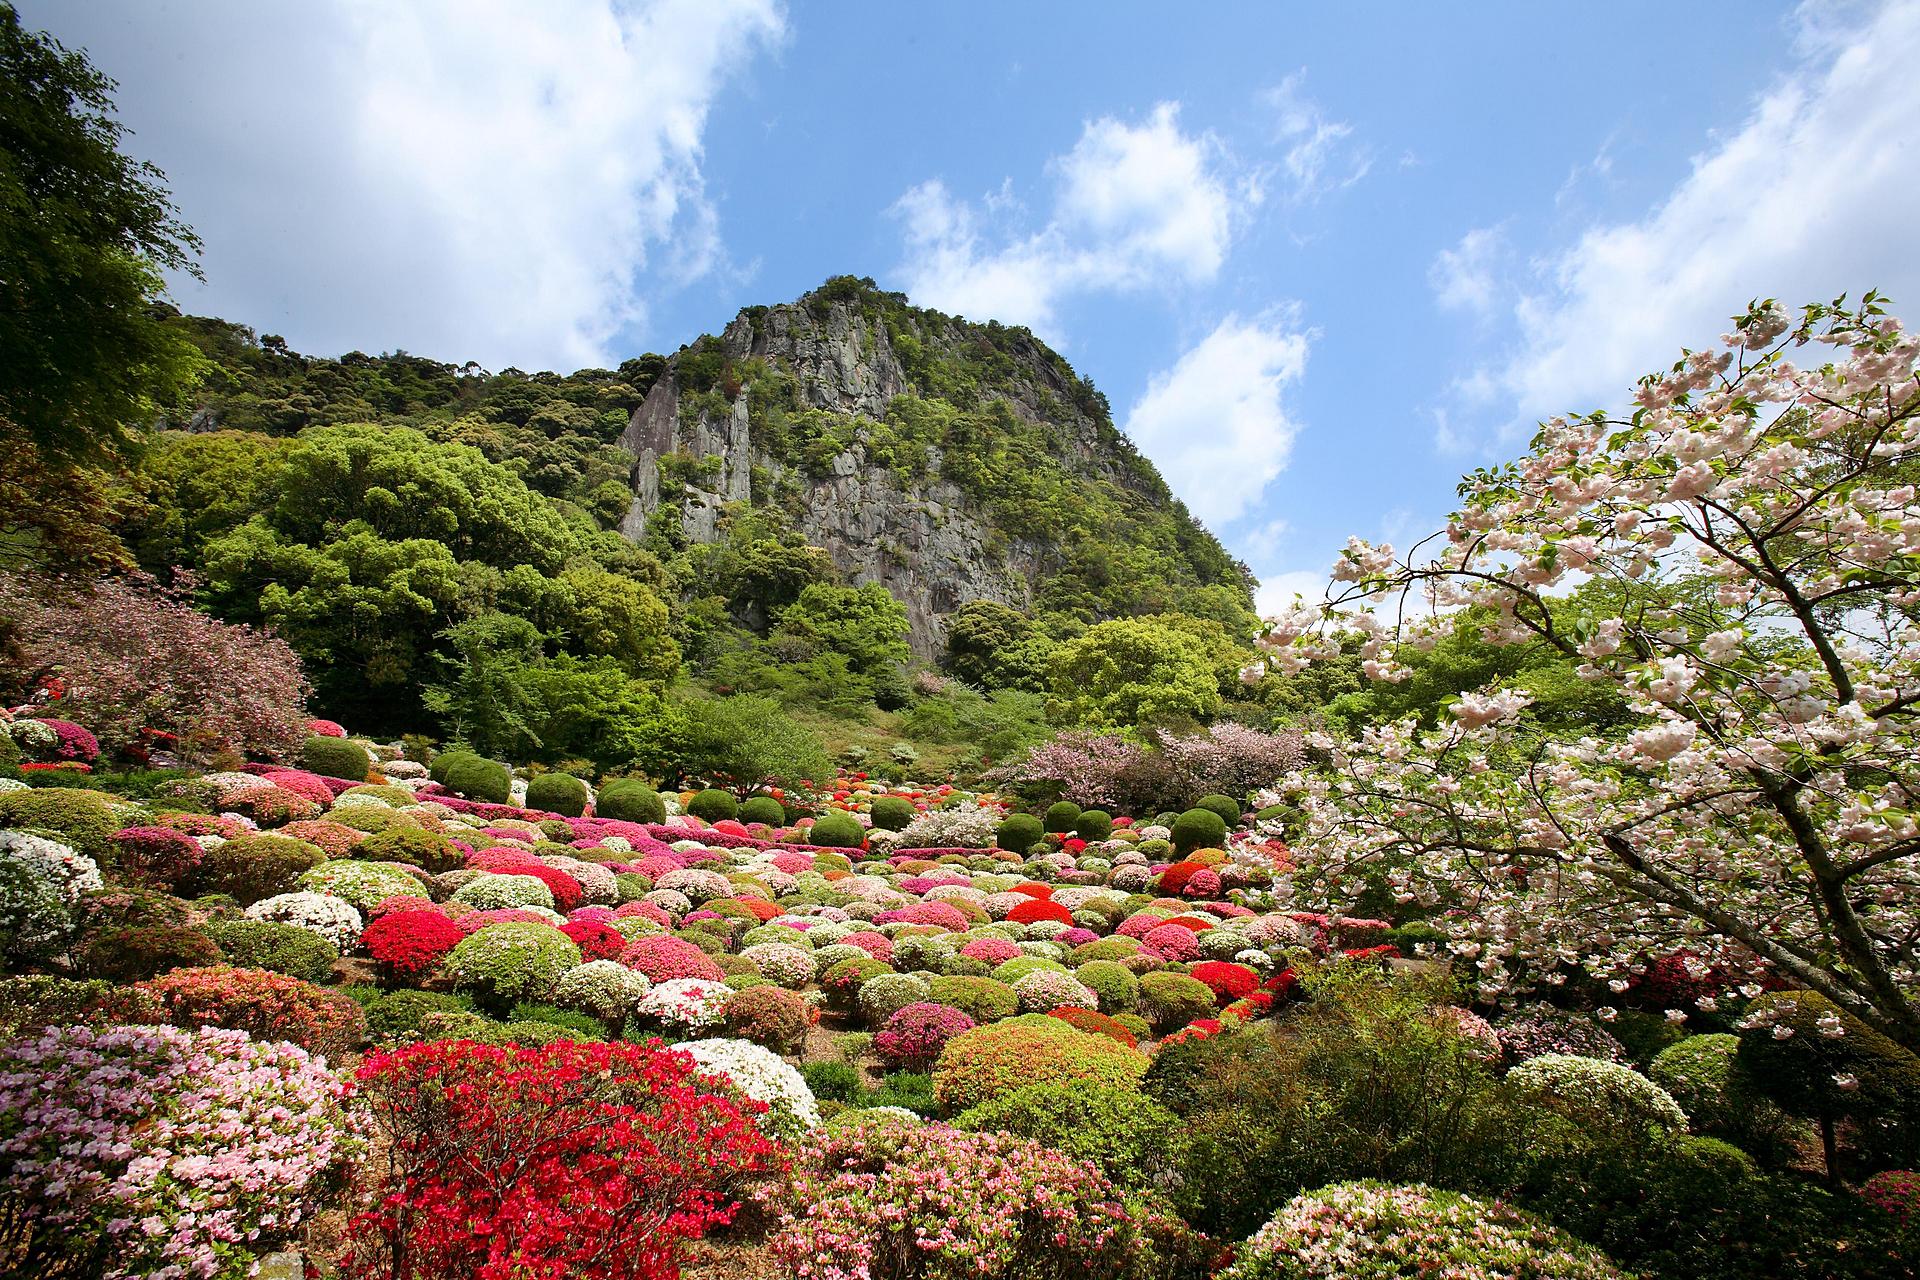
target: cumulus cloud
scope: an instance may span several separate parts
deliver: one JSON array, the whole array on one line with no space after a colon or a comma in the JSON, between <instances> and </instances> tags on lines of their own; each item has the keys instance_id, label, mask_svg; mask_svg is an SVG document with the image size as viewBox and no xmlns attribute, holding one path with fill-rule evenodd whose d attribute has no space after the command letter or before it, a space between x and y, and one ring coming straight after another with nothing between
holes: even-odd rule
<instances>
[{"instance_id":1,"label":"cumulus cloud","mask_svg":"<svg viewBox=\"0 0 1920 1280\"><path fill-rule=\"evenodd\" d=\"M1497 267L1504 248L1503 235L1498 226L1470 230L1453 248L1440 251L1430 269L1428 278L1438 304L1446 310L1485 314L1494 308L1499 291Z\"/></svg>"},{"instance_id":2,"label":"cumulus cloud","mask_svg":"<svg viewBox=\"0 0 1920 1280\"><path fill-rule=\"evenodd\" d=\"M1637 221L1592 227L1569 248L1545 259L1542 279L1517 299L1518 347L1467 384L1468 398L1488 395L1514 413L1513 427L1548 413L1618 405L1637 376L1671 363L1682 346L1712 341L1755 296L1773 296L1790 305L1878 287L1910 314L1920 307L1920 164L1916 164L1914 121L1920 118L1920 5L1908 2L1874 6L1849 26L1835 26L1832 10L1806 8L1800 64L1760 95L1745 120L1694 158L1690 171L1665 200Z\"/></svg>"},{"instance_id":3,"label":"cumulus cloud","mask_svg":"<svg viewBox=\"0 0 1920 1280\"><path fill-rule=\"evenodd\" d=\"M252 324L315 352L406 347L445 358L566 368L604 362L612 335L645 319L645 292L697 278L723 258L717 217L702 184L702 138L710 105L728 78L784 31L778 0L551 0L536 7L482 0L295 5L193 2L31 7L25 17L89 52L121 85L118 101L136 152L165 169L184 215L206 239L206 286L174 281L181 305Z\"/></svg>"},{"instance_id":4,"label":"cumulus cloud","mask_svg":"<svg viewBox=\"0 0 1920 1280\"><path fill-rule=\"evenodd\" d=\"M1293 200L1309 201L1359 182L1371 170L1372 153L1355 142L1352 124L1330 118L1324 109L1305 92L1305 69L1287 75L1281 83L1263 92L1262 99L1273 115L1278 142L1284 147L1283 166Z\"/></svg>"},{"instance_id":5,"label":"cumulus cloud","mask_svg":"<svg viewBox=\"0 0 1920 1280\"><path fill-rule=\"evenodd\" d=\"M1305 372L1310 336L1292 325L1290 316L1283 314L1250 320L1231 315L1167 369L1154 375L1127 417L1123 430L1156 462L1172 489L1201 519L1217 527L1244 515L1286 465L1297 427L1283 406L1284 390Z\"/></svg>"},{"instance_id":6,"label":"cumulus cloud","mask_svg":"<svg viewBox=\"0 0 1920 1280\"><path fill-rule=\"evenodd\" d=\"M1233 180L1223 150L1214 138L1181 129L1178 103L1161 103L1139 124L1106 117L1087 123L1073 149L1048 164L1054 187L1046 221L1038 230L1007 233L1000 216L1021 211L1009 185L985 199L985 216L935 178L913 187L892 207L904 230L907 256L900 269L906 291L919 303L977 319L991 318L1044 331L1053 329L1057 305L1066 295L1209 281L1217 275L1229 249L1236 220L1258 194Z\"/></svg>"}]
</instances>

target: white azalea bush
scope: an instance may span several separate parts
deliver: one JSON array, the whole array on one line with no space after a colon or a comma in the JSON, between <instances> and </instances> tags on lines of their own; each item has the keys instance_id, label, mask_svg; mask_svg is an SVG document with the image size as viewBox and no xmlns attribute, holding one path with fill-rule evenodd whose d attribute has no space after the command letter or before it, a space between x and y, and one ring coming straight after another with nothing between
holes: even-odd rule
<instances>
[{"instance_id":1,"label":"white azalea bush","mask_svg":"<svg viewBox=\"0 0 1920 1280\"><path fill-rule=\"evenodd\" d=\"M767 1106L768 1110L758 1121L763 1131L773 1139L789 1143L799 1141L821 1124L816 1098L798 1071L770 1050L745 1040L724 1038L694 1040L674 1047L694 1058L704 1073L721 1077L751 1099Z\"/></svg>"}]
</instances>

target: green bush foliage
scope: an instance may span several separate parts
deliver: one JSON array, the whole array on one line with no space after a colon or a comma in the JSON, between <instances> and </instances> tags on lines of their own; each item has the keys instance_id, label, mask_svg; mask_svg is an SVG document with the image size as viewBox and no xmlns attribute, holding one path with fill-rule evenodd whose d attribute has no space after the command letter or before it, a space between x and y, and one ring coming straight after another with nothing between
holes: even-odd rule
<instances>
[{"instance_id":1,"label":"green bush foliage","mask_svg":"<svg viewBox=\"0 0 1920 1280\"><path fill-rule=\"evenodd\" d=\"M1171 828L1171 837L1175 852L1182 856L1197 849L1219 847L1223 844L1228 827L1219 814L1209 809L1194 808L1181 813L1174 821Z\"/></svg>"},{"instance_id":2,"label":"green bush foliage","mask_svg":"<svg viewBox=\"0 0 1920 1280\"><path fill-rule=\"evenodd\" d=\"M1046 810L1043 816L1043 828L1048 833L1064 833L1074 829L1074 824L1081 812L1080 806L1070 801L1063 800L1051 804Z\"/></svg>"},{"instance_id":3,"label":"green bush foliage","mask_svg":"<svg viewBox=\"0 0 1920 1280\"><path fill-rule=\"evenodd\" d=\"M567 773L554 771L537 775L528 784L525 806L530 809L577 817L585 812L589 798L588 788L582 780Z\"/></svg>"},{"instance_id":4,"label":"green bush foliage","mask_svg":"<svg viewBox=\"0 0 1920 1280\"><path fill-rule=\"evenodd\" d=\"M301 748L300 763L304 769L323 776L361 782L366 779L371 761L364 747L346 738L315 735L307 737Z\"/></svg>"},{"instance_id":5,"label":"green bush foliage","mask_svg":"<svg viewBox=\"0 0 1920 1280\"><path fill-rule=\"evenodd\" d=\"M229 897L243 907L298 888L302 876L327 859L319 847L306 841L270 834L256 834L230 840L209 849L188 880L189 891L197 896L219 895Z\"/></svg>"},{"instance_id":6,"label":"green bush foliage","mask_svg":"<svg viewBox=\"0 0 1920 1280\"><path fill-rule=\"evenodd\" d=\"M866 831L851 814L832 810L816 820L809 831L808 842L815 845L832 848L856 849L864 846Z\"/></svg>"},{"instance_id":7,"label":"green bush foliage","mask_svg":"<svg viewBox=\"0 0 1920 1280\"><path fill-rule=\"evenodd\" d=\"M709 822L738 819L739 801L729 792L715 788L708 788L695 795L687 804L687 812Z\"/></svg>"},{"instance_id":8,"label":"green bush foliage","mask_svg":"<svg viewBox=\"0 0 1920 1280\"><path fill-rule=\"evenodd\" d=\"M130 824L115 815L111 797L95 790L65 787L46 787L0 793L0 828L35 829L51 835L105 867L111 865L114 833Z\"/></svg>"},{"instance_id":9,"label":"green bush foliage","mask_svg":"<svg viewBox=\"0 0 1920 1280\"><path fill-rule=\"evenodd\" d=\"M918 814L910 800L895 796L880 796L873 801L870 810L870 817L875 828L892 831L904 830Z\"/></svg>"},{"instance_id":10,"label":"green bush foliage","mask_svg":"<svg viewBox=\"0 0 1920 1280\"><path fill-rule=\"evenodd\" d=\"M1076 817L1071 829L1081 838L1089 842L1105 841L1111 837L1113 826L1111 815L1099 809L1090 809L1082 812Z\"/></svg>"},{"instance_id":11,"label":"green bush foliage","mask_svg":"<svg viewBox=\"0 0 1920 1280\"><path fill-rule=\"evenodd\" d=\"M764 824L775 828L785 823L785 811L779 800L767 795L758 795L749 798L739 806L739 819L745 824Z\"/></svg>"},{"instance_id":12,"label":"green bush foliage","mask_svg":"<svg viewBox=\"0 0 1920 1280\"><path fill-rule=\"evenodd\" d=\"M1024 855L1036 844L1040 842L1045 834L1039 819L1023 812L1010 815L1000 823L995 834L995 845L1004 850Z\"/></svg>"},{"instance_id":13,"label":"green bush foliage","mask_svg":"<svg viewBox=\"0 0 1920 1280\"><path fill-rule=\"evenodd\" d=\"M1030 1084L961 1112L952 1122L955 1128L978 1131L997 1130L1034 1139L1077 1160L1093 1162L1119 1186L1141 1190L1168 1184L1180 1162L1180 1120L1136 1089L1076 1082Z\"/></svg>"},{"instance_id":14,"label":"green bush foliage","mask_svg":"<svg viewBox=\"0 0 1920 1280\"><path fill-rule=\"evenodd\" d=\"M1228 829L1239 825L1243 812L1243 807L1241 803L1226 795L1214 793L1202 797L1194 803L1193 808L1209 811L1219 816Z\"/></svg>"},{"instance_id":15,"label":"green bush foliage","mask_svg":"<svg viewBox=\"0 0 1920 1280\"><path fill-rule=\"evenodd\" d=\"M391 827L384 831L369 835L354 846L353 857L369 861L406 863L436 874L456 869L464 865L464 855L451 839L439 833L411 827Z\"/></svg>"},{"instance_id":16,"label":"green bush foliage","mask_svg":"<svg viewBox=\"0 0 1920 1280\"><path fill-rule=\"evenodd\" d=\"M596 799L596 815L606 818L642 823L663 823L666 819L665 804L658 792L644 782L636 779L620 779L604 784Z\"/></svg>"},{"instance_id":17,"label":"green bush foliage","mask_svg":"<svg viewBox=\"0 0 1920 1280\"><path fill-rule=\"evenodd\" d=\"M445 770L445 785L457 795L468 800L504 804L511 799L511 775L505 766L495 761L469 754L459 755Z\"/></svg>"},{"instance_id":18,"label":"green bush foliage","mask_svg":"<svg viewBox=\"0 0 1920 1280\"><path fill-rule=\"evenodd\" d=\"M214 921L205 930L226 962L236 967L262 969L318 983L328 981L340 953L330 942L311 930L289 924L241 919Z\"/></svg>"},{"instance_id":19,"label":"green bush foliage","mask_svg":"<svg viewBox=\"0 0 1920 1280\"><path fill-rule=\"evenodd\" d=\"M1136 1087L1148 1065L1147 1057L1107 1036L1079 1031L1062 1021L1043 1014L1029 1015L971 1029L949 1040L933 1072L936 1097L944 1111L952 1115L1000 1097L1027 1085L1044 1083L1102 1085L1125 1088Z\"/></svg>"}]
</instances>

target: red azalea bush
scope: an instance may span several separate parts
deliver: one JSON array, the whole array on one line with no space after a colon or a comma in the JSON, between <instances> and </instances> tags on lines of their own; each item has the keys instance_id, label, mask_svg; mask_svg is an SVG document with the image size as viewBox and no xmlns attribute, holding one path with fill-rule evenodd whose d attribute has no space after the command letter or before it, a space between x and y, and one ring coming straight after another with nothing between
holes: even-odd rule
<instances>
[{"instance_id":1,"label":"red azalea bush","mask_svg":"<svg viewBox=\"0 0 1920 1280\"><path fill-rule=\"evenodd\" d=\"M1875 1174L1861 1187L1861 1195L1890 1214L1904 1227L1920 1225L1920 1173L1903 1170L1889 1170Z\"/></svg>"},{"instance_id":2,"label":"red azalea bush","mask_svg":"<svg viewBox=\"0 0 1920 1280\"><path fill-rule=\"evenodd\" d=\"M386 1177L367 1189L366 1206L350 1224L343 1272L354 1280L387 1280L400 1275L496 1280L590 1275L599 1280L670 1280L678 1275L678 1245L732 1219L732 1192L744 1177L778 1167L778 1149L753 1124L757 1103L738 1104L697 1076L692 1059L658 1044L557 1042L537 1049L440 1040L370 1057L357 1074L360 1092L378 1135L390 1147Z\"/></svg>"},{"instance_id":3,"label":"red azalea bush","mask_svg":"<svg viewBox=\"0 0 1920 1280\"><path fill-rule=\"evenodd\" d=\"M392 980L406 982L422 977L437 969L444 957L467 936L467 932L441 912L424 909L404 909L381 914L368 925L361 935L361 945L370 954L385 976Z\"/></svg>"},{"instance_id":4,"label":"red azalea bush","mask_svg":"<svg viewBox=\"0 0 1920 1280\"><path fill-rule=\"evenodd\" d=\"M607 959L617 959L628 945L628 940L616 930L601 922L589 920L573 920L561 926L561 930L580 948L584 962Z\"/></svg>"},{"instance_id":5,"label":"red azalea bush","mask_svg":"<svg viewBox=\"0 0 1920 1280\"><path fill-rule=\"evenodd\" d=\"M293 977L261 970L214 965L178 969L138 984L136 989L156 999L174 1025L189 1029L202 1026L217 1026L246 1031L256 1039L289 1041L311 1051L335 1056L364 1042L367 1026L362 1008L348 996Z\"/></svg>"},{"instance_id":6,"label":"red azalea bush","mask_svg":"<svg viewBox=\"0 0 1920 1280\"><path fill-rule=\"evenodd\" d=\"M130 826L114 833L115 867L121 877L134 883L161 888L172 888L186 878L200 863L205 855L202 847L188 835L169 826Z\"/></svg>"},{"instance_id":7,"label":"red azalea bush","mask_svg":"<svg viewBox=\"0 0 1920 1280\"><path fill-rule=\"evenodd\" d=\"M1005 918L1012 923L1027 924L1050 921L1070 926L1074 923L1071 912L1059 904L1043 898L1031 898L1012 909Z\"/></svg>"},{"instance_id":8,"label":"red azalea bush","mask_svg":"<svg viewBox=\"0 0 1920 1280\"><path fill-rule=\"evenodd\" d=\"M531 876L542 881L552 893L557 911L564 913L572 910L580 905L584 897L584 891L579 881L566 872L535 862L512 867L511 874Z\"/></svg>"},{"instance_id":9,"label":"red azalea bush","mask_svg":"<svg viewBox=\"0 0 1920 1280\"><path fill-rule=\"evenodd\" d=\"M907 1005L893 1013L873 1042L876 1049L892 1066L911 1071L924 1072L930 1069L949 1040L977 1025L974 1018L962 1011L943 1004L920 1002Z\"/></svg>"},{"instance_id":10,"label":"red azalea bush","mask_svg":"<svg viewBox=\"0 0 1920 1280\"><path fill-rule=\"evenodd\" d=\"M100 749L99 742L93 733L81 726L67 720L42 717L39 721L55 733L56 739L53 749L53 759L57 761L90 764L97 759Z\"/></svg>"},{"instance_id":11,"label":"red azalea bush","mask_svg":"<svg viewBox=\"0 0 1920 1280\"><path fill-rule=\"evenodd\" d=\"M1137 1037L1113 1017L1088 1009L1072 1006L1063 1006L1049 1011L1048 1016L1064 1021L1080 1030L1108 1036L1130 1048L1137 1047Z\"/></svg>"},{"instance_id":12,"label":"red azalea bush","mask_svg":"<svg viewBox=\"0 0 1920 1280\"><path fill-rule=\"evenodd\" d=\"M316 718L307 721L305 727L307 733L312 736L343 738L347 736L345 729L339 723L329 720Z\"/></svg>"},{"instance_id":13,"label":"red azalea bush","mask_svg":"<svg viewBox=\"0 0 1920 1280\"><path fill-rule=\"evenodd\" d=\"M643 974L655 983L687 978L720 981L726 976L716 963L700 948L683 939L669 936L650 936L634 940L625 947L618 957L618 962Z\"/></svg>"},{"instance_id":14,"label":"red azalea bush","mask_svg":"<svg viewBox=\"0 0 1920 1280\"><path fill-rule=\"evenodd\" d=\"M870 930L861 930L846 935L840 939L840 944L858 947L874 959L891 965L893 955L893 946L891 940L884 935Z\"/></svg>"},{"instance_id":15,"label":"red azalea bush","mask_svg":"<svg viewBox=\"0 0 1920 1280\"><path fill-rule=\"evenodd\" d=\"M1249 995L1257 989L1260 983L1258 973L1246 966L1226 961L1206 961L1194 965L1190 975L1214 991L1218 1003L1224 1006Z\"/></svg>"}]
</instances>

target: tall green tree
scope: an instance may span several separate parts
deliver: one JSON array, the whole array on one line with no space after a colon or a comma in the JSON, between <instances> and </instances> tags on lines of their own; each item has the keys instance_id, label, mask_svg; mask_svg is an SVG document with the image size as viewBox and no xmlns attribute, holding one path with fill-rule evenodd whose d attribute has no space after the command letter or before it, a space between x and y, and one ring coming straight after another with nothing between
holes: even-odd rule
<instances>
[{"instance_id":1,"label":"tall green tree","mask_svg":"<svg viewBox=\"0 0 1920 1280\"><path fill-rule=\"evenodd\" d=\"M26 31L13 5L0 2L0 556L19 562L105 562L125 559L105 526L107 483L144 423L193 384L205 364L194 346L166 324L160 309L164 268L194 271L198 240L176 214L159 169L122 153L123 126L113 117L112 80L46 34Z\"/></svg>"}]
</instances>

